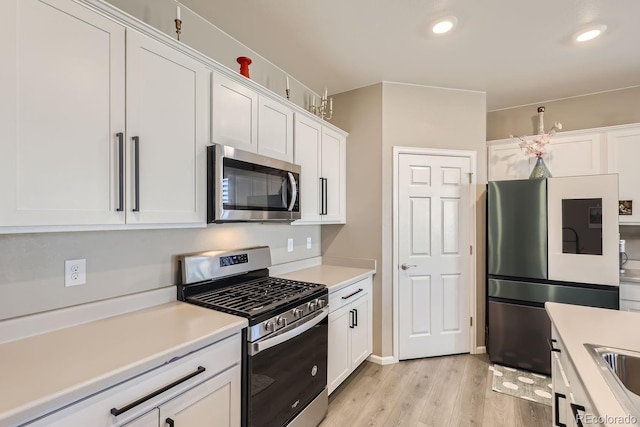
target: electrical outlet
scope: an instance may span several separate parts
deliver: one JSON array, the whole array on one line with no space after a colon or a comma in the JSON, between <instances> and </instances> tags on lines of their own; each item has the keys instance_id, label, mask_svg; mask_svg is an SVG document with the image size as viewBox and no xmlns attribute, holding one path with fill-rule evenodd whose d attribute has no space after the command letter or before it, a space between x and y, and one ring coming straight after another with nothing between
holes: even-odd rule
<instances>
[{"instance_id":1,"label":"electrical outlet","mask_svg":"<svg viewBox=\"0 0 640 427\"><path fill-rule=\"evenodd\" d=\"M287 242L287 248L288 252L293 252L294 244L294 240L293 238L289 238Z\"/></svg>"},{"instance_id":2,"label":"electrical outlet","mask_svg":"<svg viewBox=\"0 0 640 427\"><path fill-rule=\"evenodd\" d=\"M306 247L307 249L311 249L312 247L312 241L311 237L307 237Z\"/></svg>"},{"instance_id":3,"label":"electrical outlet","mask_svg":"<svg viewBox=\"0 0 640 427\"><path fill-rule=\"evenodd\" d=\"M65 286L68 287L73 286L82 285L86 284L86 259L77 259L73 260L65 260Z\"/></svg>"}]
</instances>

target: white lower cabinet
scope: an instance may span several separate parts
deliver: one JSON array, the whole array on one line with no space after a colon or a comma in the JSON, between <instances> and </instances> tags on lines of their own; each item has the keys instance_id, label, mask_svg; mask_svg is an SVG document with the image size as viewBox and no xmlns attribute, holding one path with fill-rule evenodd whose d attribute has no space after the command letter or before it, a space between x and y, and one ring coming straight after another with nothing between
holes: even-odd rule
<instances>
[{"instance_id":1,"label":"white lower cabinet","mask_svg":"<svg viewBox=\"0 0 640 427\"><path fill-rule=\"evenodd\" d=\"M32 423L30 427L108 426L147 427L197 427L207 425L239 427L241 422L240 401L241 379L241 344L240 333L185 356L176 354L176 360L107 389L76 401Z\"/></svg>"},{"instance_id":2,"label":"white lower cabinet","mask_svg":"<svg viewBox=\"0 0 640 427\"><path fill-rule=\"evenodd\" d=\"M328 393L332 393L372 352L372 300L371 296L372 278L370 276L355 283L330 294L329 298L330 302L328 356Z\"/></svg>"},{"instance_id":3,"label":"white lower cabinet","mask_svg":"<svg viewBox=\"0 0 640 427\"><path fill-rule=\"evenodd\" d=\"M593 406L580 379L567 355L566 348L560 339L554 325L552 328L552 371L553 393L553 426L565 426L569 427L587 425L589 420L593 420L597 419Z\"/></svg>"},{"instance_id":4,"label":"white lower cabinet","mask_svg":"<svg viewBox=\"0 0 640 427\"><path fill-rule=\"evenodd\" d=\"M620 303L619 309L622 311L640 312L640 283L636 282L626 281L621 278L619 287Z\"/></svg>"}]
</instances>

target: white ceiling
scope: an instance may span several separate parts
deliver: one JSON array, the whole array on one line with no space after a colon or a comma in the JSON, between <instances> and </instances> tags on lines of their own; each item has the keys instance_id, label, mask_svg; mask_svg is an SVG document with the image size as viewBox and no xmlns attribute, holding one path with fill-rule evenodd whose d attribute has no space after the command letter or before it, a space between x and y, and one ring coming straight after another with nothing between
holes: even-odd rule
<instances>
[{"instance_id":1,"label":"white ceiling","mask_svg":"<svg viewBox=\"0 0 640 427\"><path fill-rule=\"evenodd\" d=\"M186 5L317 92L328 86L330 95L384 81L388 81L482 91L487 92L487 108L491 110L640 85L640 0L386 0L180 0ZM579 28L594 23L606 24L608 28L601 38L578 45L571 37ZM459 23L451 34L436 36L430 32L430 22L443 15L455 15Z\"/></svg>"}]
</instances>

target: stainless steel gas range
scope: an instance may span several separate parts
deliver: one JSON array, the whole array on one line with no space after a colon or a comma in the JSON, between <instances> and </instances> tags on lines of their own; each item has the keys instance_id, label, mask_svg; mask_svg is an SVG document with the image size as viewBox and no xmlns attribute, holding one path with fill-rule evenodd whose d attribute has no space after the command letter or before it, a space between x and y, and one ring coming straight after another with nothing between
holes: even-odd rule
<instances>
[{"instance_id":1,"label":"stainless steel gas range","mask_svg":"<svg viewBox=\"0 0 640 427\"><path fill-rule=\"evenodd\" d=\"M327 385L328 291L324 285L269 277L268 269L271 265L270 249L266 247L256 247L239 250L217 251L179 256L182 281L178 286L178 299L183 301L247 318L250 326L244 331L242 403L243 427L280 426L301 427L317 426L326 414L328 404Z\"/></svg>"}]
</instances>

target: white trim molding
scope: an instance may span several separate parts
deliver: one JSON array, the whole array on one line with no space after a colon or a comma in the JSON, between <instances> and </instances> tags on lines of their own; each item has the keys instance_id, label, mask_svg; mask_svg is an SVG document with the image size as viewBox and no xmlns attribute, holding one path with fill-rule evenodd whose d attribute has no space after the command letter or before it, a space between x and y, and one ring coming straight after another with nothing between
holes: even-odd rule
<instances>
[{"instance_id":1,"label":"white trim molding","mask_svg":"<svg viewBox=\"0 0 640 427\"><path fill-rule=\"evenodd\" d=\"M483 354L487 353L486 346L477 346L474 354Z\"/></svg>"},{"instance_id":2,"label":"white trim molding","mask_svg":"<svg viewBox=\"0 0 640 427\"><path fill-rule=\"evenodd\" d=\"M365 360L380 365L387 365L394 364L399 362L397 358L393 356L380 356L372 354Z\"/></svg>"}]
</instances>

